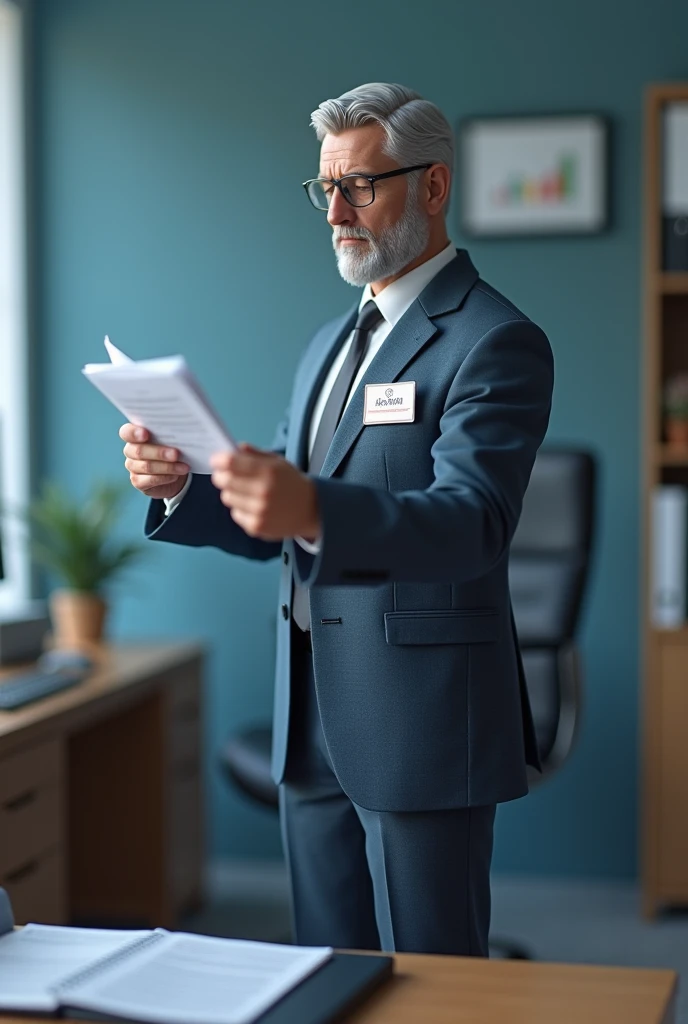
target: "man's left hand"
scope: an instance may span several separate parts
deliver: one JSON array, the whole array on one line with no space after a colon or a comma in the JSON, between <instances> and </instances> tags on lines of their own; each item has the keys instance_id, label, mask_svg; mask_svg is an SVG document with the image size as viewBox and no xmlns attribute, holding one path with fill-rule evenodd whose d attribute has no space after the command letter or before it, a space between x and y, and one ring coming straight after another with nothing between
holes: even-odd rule
<instances>
[{"instance_id":1,"label":"man's left hand","mask_svg":"<svg viewBox=\"0 0 688 1024\"><path fill-rule=\"evenodd\" d=\"M318 508L316 486L310 478L280 456L243 443L234 451L214 454L211 460L213 484L219 489L222 503L228 508L233 519L250 536L270 541L299 536L309 540L318 539L321 531Z\"/></svg>"}]
</instances>

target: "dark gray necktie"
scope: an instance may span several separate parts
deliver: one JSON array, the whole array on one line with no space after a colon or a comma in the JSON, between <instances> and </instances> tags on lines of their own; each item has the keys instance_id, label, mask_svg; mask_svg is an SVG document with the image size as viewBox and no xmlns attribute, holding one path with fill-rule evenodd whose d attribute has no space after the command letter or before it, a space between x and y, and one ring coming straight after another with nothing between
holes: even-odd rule
<instances>
[{"instance_id":1,"label":"dark gray necktie","mask_svg":"<svg viewBox=\"0 0 688 1024\"><path fill-rule=\"evenodd\" d=\"M318 475L324 462L345 407L351 388L365 356L371 333L384 318L373 300L369 300L360 311L354 328L352 340L343 364L336 378L325 405L315 438L308 465L309 474ZM295 622L303 631L310 628L308 589L295 584L293 598L292 615Z\"/></svg>"}]
</instances>

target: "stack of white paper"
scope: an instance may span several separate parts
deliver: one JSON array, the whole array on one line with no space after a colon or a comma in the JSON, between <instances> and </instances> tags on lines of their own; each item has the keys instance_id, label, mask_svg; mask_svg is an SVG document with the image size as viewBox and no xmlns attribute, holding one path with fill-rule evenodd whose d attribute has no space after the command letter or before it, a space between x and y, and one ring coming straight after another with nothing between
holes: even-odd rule
<instances>
[{"instance_id":1,"label":"stack of white paper","mask_svg":"<svg viewBox=\"0 0 688 1024\"><path fill-rule=\"evenodd\" d=\"M210 474L209 461L213 453L235 449L235 443L195 379L182 355L134 362L117 349L106 336L104 344L112 362L100 364L87 364L82 372L123 414L129 421L150 431L154 442L179 449L181 461L186 462L193 473Z\"/></svg>"}]
</instances>

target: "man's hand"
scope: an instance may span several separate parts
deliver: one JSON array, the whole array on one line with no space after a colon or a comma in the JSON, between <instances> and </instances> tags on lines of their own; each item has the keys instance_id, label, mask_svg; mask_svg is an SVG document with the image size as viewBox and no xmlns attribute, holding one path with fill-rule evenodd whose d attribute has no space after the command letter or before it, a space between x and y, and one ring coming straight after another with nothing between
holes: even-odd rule
<instances>
[{"instance_id":1,"label":"man's hand","mask_svg":"<svg viewBox=\"0 0 688 1024\"><path fill-rule=\"evenodd\" d=\"M149 443L150 435L146 429L127 422L120 428L119 437L126 442L123 451L125 458L125 467L129 472L132 485L150 498L164 499L173 497L181 491L185 484L190 467L179 460L178 450Z\"/></svg>"},{"instance_id":2,"label":"man's hand","mask_svg":"<svg viewBox=\"0 0 688 1024\"><path fill-rule=\"evenodd\" d=\"M219 490L222 503L227 506L233 519L250 536L272 541L298 536L313 540L321 534L316 489L312 480L280 456L241 444L235 452L216 453L211 460L212 482Z\"/></svg>"}]
</instances>

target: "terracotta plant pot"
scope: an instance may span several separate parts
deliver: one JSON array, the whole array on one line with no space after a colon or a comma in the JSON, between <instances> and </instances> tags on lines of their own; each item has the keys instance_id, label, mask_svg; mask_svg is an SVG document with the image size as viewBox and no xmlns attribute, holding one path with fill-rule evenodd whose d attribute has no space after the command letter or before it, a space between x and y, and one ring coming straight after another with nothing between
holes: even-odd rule
<instances>
[{"instance_id":1,"label":"terracotta plant pot","mask_svg":"<svg viewBox=\"0 0 688 1024\"><path fill-rule=\"evenodd\" d=\"M688 419L667 418L665 423L667 441L672 445L688 446Z\"/></svg>"},{"instance_id":2,"label":"terracotta plant pot","mask_svg":"<svg viewBox=\"0 0 688 1024\"><path fill-rule=\"evenodd\" d=\"M107 606L104 600L96 594L68 589L59 589L52 592L49 599L50 615L53 627L53 647L75 649L88 648L101 642L104 634L104 627L107 611Z\"/></svg>"}]
</instances>

